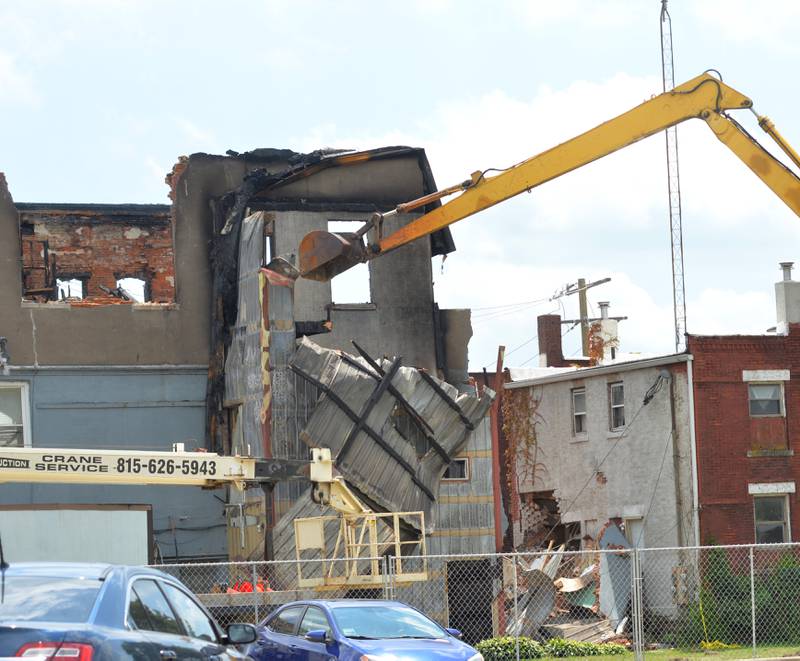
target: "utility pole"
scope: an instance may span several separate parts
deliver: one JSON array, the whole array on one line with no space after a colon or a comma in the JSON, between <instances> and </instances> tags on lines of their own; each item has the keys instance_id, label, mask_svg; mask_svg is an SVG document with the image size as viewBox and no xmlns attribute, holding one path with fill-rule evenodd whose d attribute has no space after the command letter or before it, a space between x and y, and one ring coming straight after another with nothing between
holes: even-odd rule
<instances>
[{"instance_id":1,"label":"utility pole","mask_svg":"<svg viewBox=\"0 0 800 661\"><path fill-rule=\"evenodd\" d=\"M550 300L554 300L563 296L568 296L577 293L579 298L579 312L581 328L582 344L582 353L585 357L589 355L589 328L588 303L586 291L590 288L609 282L612 278L604 278L587 284L585 278L579 278L577 283L568 285L559 292L554 295Z\"/></svg>"}]
</instances>

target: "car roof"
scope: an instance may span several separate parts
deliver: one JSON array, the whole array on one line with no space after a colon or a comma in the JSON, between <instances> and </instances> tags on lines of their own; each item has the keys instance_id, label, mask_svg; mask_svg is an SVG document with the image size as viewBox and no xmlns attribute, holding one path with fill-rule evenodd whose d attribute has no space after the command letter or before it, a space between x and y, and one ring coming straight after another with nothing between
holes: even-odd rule
<instances>
[{"instance_id":1,"label":"car roof","mask_svg":"<svg viewBox=\"0 0 800 661\"><path fill-rule=\"evenodd\" d=\"M8 576L41 576L61 578L80 578L102 580L115 570L128 574L140 574L167 577L163 572L143 566L136 566L116 565L104 563L52 562L11 562L5 572Z\"/></svg>"},{"instance_id":2,"label":"car roof","mask_svg":"<svg viewBox=\"0 0 800 661\"><path fill-rule=\"evenodd\" d=\"M382 606L405 607L410 607L406 604L398 601L391 600L369 599L327 599L321 600L305 600L291 603L293 604L310 604L326 606L346 607L369 606Z\"/></svg>"}]
</instances>

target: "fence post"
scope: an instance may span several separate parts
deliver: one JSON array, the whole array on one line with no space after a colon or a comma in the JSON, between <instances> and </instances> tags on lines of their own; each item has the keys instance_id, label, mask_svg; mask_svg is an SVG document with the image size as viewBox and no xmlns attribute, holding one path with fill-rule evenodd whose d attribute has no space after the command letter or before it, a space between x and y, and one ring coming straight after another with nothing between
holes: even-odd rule
<instances>
[{"instance_id":1,"label":"fence post","mask_svg":"<svg viewBox=\"0 0 800 661\"><path fill-rule=\"evenodd\" d=\"M254 623L258 625L259 619L259 615L258 592L257 588L258 584L257 570L255 561L252 566L252 585L254 604L254 610L255 616Z\"/></svg>"},{"instance_id":2,"label":"fence post","mask_svg":"<svg viewBox=\"0 0 800 661\"><path fill-rule=\"evenodd\" d=\"M634 652L636 661L643 661L643 637L642 614L641 591L641 573L639 551L638 547L633 547L631 554L631 606Z\"/></svg>"},{"instance_id":3,"label":"fence post","mask_svg":"<svg viewBox=\"0 0 800 661\"><path fill-rule=\"evenodd\" d=\"M514 626L516 627L519 621L518 614L518 588L517 565L517 559L516 555L512 555L513 576L513 580L512 584L513 588L513 598ZM515 644L516 654L516 661L520 661L519 638L522 632L520 630L516 632L516 640Z\"/></svg>"},{"instance_id":4,"label":"fence post","mask_svg":"<svg viewBox=\"0 0 800 661\"><path fill-rule=\"evenodd\" d=\"M757 655L756 646L757 648L756 629L755 596L754 581L754 550L753 546L750 546L749 551L750 575L751 608L751 622L752 644L752 653L754 659Z\"/></svg>"}]
</instances>

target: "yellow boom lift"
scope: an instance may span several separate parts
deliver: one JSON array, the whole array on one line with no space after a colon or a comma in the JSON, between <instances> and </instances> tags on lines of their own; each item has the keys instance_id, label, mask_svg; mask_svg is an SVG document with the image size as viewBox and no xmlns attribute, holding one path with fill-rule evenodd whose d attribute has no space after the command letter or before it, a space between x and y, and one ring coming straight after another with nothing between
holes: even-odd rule
<instances>
[{"instance_id":1,"label":"yellow boom lift","mask_svg":"<svg viewBox=\"0 0 800 661\"><path fill-rule=\"evenodd\" d=\"M551 149L511 167L494 176L486 176L486 171L475 172L466 181L403 204L386 213L376 213L355 233L310 232L300 243L299 260L300 276L325 282L358 263L370 260L537 186L686 120L696 118L705 121L717 138L730 149L779 197L800 216L800 179L780 161L774 157L728 114L732 110L752 109L753 103L750 99L707 72ZM457 197L427 212L388 236L383 236L383 222L388 216L411 212L460 191ZM800 157L785 141L769 119L756 114L759 124L796 166L800 167ZM366 245L363 238L373 229L373 241Z\"/></svg>"}]
</instances>

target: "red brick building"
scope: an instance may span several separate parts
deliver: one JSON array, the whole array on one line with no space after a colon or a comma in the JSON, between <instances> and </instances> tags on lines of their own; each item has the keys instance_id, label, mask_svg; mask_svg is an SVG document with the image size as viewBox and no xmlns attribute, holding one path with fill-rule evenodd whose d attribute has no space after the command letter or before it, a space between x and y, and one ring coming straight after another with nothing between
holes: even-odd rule
<instances>
[{"instance_id":1,"label":"red brick building","mask_svg":"<svg viewBox=\"0 0 800 661\"><path fill-rule=\"evenodd\" d=\"M774 332L762 335L688 336L687 350L693 357L693 383L701 542L730 544L800 540L800 508L796 486L800 479L800 457L794 453L800 444L800 283L791 280L791 264L784 264L784 280L776 284L778 324Z\"/></svg>"}]
</instances>

